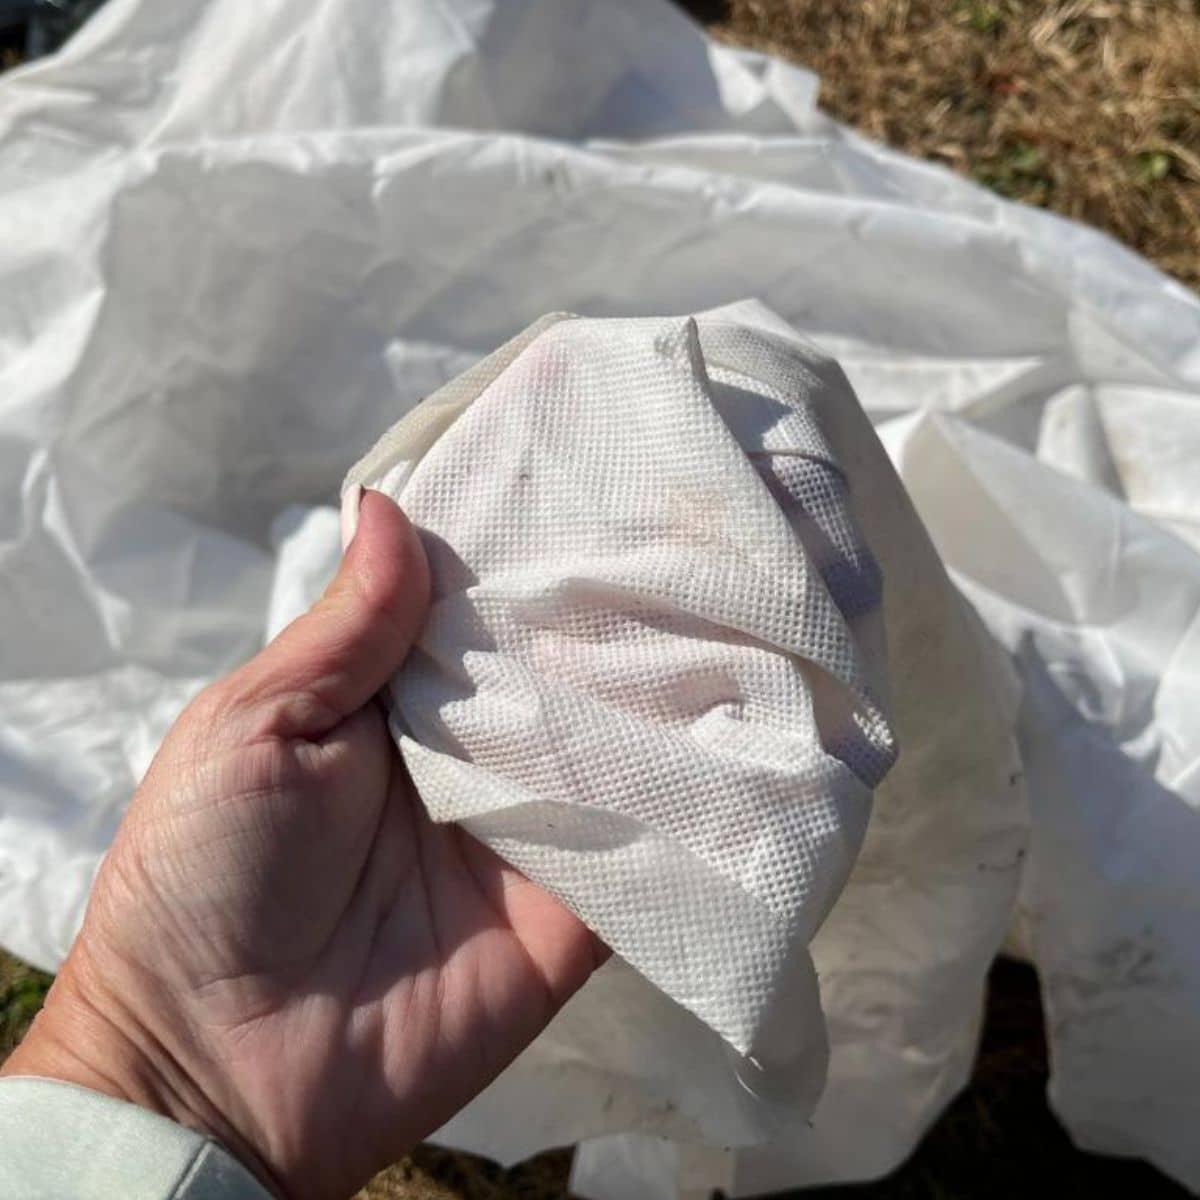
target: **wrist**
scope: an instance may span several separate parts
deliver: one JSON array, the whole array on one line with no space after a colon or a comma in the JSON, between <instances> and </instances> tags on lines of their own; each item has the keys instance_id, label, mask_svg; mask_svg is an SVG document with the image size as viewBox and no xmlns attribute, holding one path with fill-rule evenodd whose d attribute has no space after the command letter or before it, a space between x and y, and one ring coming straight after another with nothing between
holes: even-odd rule
<instances>
[{"instance_id":1,"label":"wrist","mask_svg":"<svg viewBox=\"0 0 1200 1200\"><path fill-rule=\"evenodd\" d=\"M122 1006L98 1000L79 984L69 959L25 1038L0 1067L0 1076L32 1076L72 1084L139 1106L213 1139L251 1171L274 1195L284 1196L282 1188L252 1144L237 1131L191 1080L180 1063Z\"/></svg>"}]
</instances>

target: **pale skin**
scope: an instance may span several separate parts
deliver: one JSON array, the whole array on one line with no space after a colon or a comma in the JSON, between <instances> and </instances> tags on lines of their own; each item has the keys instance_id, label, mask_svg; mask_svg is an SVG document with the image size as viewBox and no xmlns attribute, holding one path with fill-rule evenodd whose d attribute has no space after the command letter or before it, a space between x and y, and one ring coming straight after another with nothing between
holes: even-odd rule
<instances>
[{"instance_id":1,"label":"pale skin","mask_svg":"<svg viewBox=\"0 0 1200 1200\"><path fill-rule=\"evenodd\" d=\"M326 596L245 666L199 695L172 728L135 796L97 878L82 929L34 1027L0 1072L64 1080L133 1102L214 1136L282 1198L343 1200L456 1112L524 1048L602 959L605 951L572 913L456 827L431 823L406 776L374 696L407 655L428 610L429 574L419 539L397 506L370 491L362 502L358 531Z\"/></svg>"}]
</instances>

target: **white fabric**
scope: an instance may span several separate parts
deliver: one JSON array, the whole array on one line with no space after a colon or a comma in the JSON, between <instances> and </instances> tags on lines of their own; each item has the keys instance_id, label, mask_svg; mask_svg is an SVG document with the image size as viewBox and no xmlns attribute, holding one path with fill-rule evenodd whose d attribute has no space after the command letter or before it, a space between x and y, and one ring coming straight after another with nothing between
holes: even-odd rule
<instances>
[{"instance_id":1,"label":"white fabric","mask_svg":"<svg viewBox=\"0 0 1200 1200\"><path fill-rule=\"evenodd\" d=\"M286 507L328 505L347 466L402 412L546 312L568 308L592 317L687 314L753 294L838 359L888 447L938 549L1023 678L1020 733L1034 819L1018 929L1043 978L1053 1058L1052 1100L1074 1136L1087 1147L1143 1155L1200 1189L1200 1150L1191 1131L1200 1098L1200 812L1196 610L1199 604L1200 303L1140 260L1089 229L1006 203L952 175L869 143L817 113L812 76L768 59L716 47L658 0L440 0L435 4L113 0L62 56L0 78L0 937L13 950L46 967L61 958L122 805L171 718L201 684L247 656L329 558L332 517L276 521ZM914 802L887 824L882 791L857 868L811 948L820 973L836 958L838 921L874 925L889 953L838 998L821 989L831 1041L830 1086L793 1157L743 1151L730 1162L668 1145L659 1160L633 1141L583 1152L578 1186L597 1195L629 1168L681 1183L732 1173L737 1190L878 1172L899 1159L966 1074L984 961L998 935L1002 857L972 857L980 827L1008 846L1001 806L974 784L934 809L964 822L961 838ZM875 835L893 835L913 865L896 888L868 867ZM537 1141L535 1114L507 1141L512 1154ZM885 1046L861 1035L878 1013L894 1036Z\"/></svg>"},{"instance_id":2,"label":"white fabric","mask_svg":"<svg viewBox=\"0 0 1200 1200\"><path fill-rule=\"evenodd\" d=\"M857 1151L856 1170L873 1169L849 1133L890 1076L949 1094L970 1067L980 982L1010 914L1028 825L1014 736L1015 694L1009 671L952 587L841 371L759 305L742 303L689 321L546 318L409 413L348 473L344 532L352 537L361 485L394 495L423 532L434 580L431 621L390 691L394 730L419 792L437 820L456 820L573 907L621 955L586 986L529 1052L439 1135L442 1140L508 1159L548 1145L630 1127L719 1147L769 1144L736 1165L759 1189L830 1176ZM628 1153L600 1140L581 1158L576 1185L598 1194L629 1194L612 1167ZM705 1187L731 1185L735 1156L708 1151L687 1167ZM889 994L880 979L896 972L938 976L938 987L917 997ZM861 842L869 788L883 780L876 814L850 885L825 920ZM889 775L895 743L879 707L889 689L907 754ZM821 1002L831 1019L833 1067L816 1122L807 1120L826 1080ZM886 1167L913 1136L908 1128L869 1151ZM815 940L822 984L818 1003L807 946Z\"/></svg>"},{"instance_id":3,"label":"white fabric","mask_svg":"<svg viewBox=\"0 0 1200 1200\"><path fill-rule=\"evenodd\" d=\"M614 952L730 1044L765 1089L811 1113L823 1085L826 1047L815 974L806 949L845 883L868 822L871 792L896 757L878 686L886 677L877 567L853 525L843 471L823 437L799 368L790 392L755 397L735 385L716 395L723 364L705 354L695 321L642 319L550 321L468 375L479 391L454 381L391 430L348 480L392 494L423 533L433 584L431 612L413 657L391 684L392 727L418 792L435 820L458 822L534 880L565 899ZM740 337L747 367L771 360L771 346L753 344L740 326L713 324L704 332L719 344ZM431 445L430 414L448 428Z\"/></svg>"}]
</instances>

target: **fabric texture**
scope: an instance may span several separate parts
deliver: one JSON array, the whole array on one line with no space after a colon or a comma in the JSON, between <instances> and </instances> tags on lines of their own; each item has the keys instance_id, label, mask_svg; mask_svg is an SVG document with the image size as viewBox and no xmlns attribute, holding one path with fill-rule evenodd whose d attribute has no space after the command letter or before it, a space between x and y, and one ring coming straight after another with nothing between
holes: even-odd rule
<instances>
[{"instance_id":1,"label":"fabric texture","mask_svg":"<svg viewBox=\"0 0 1200 1200\"><path fill-rule=\"evenodd\" d=\"M820 113L814 76L780 61L714 44L663 0L440 0L435 4L112 0L61 54L0 77L0 623L0 936L7 948L49 969L67 952L100 857L162 734L195 690L245 659L324 577L337 555L336 491L348 467L403 413L550 311L597 318L695 314L752 295L840 364L904 482L873 492L867 470L849 488L854 520L884 576L891 720L903 754L882 785L849 881L811 943L830 1045L829 1078L810 1131L733 1157L635 1138L671 1122L690 1102L663 1093L648 1114L639 1089L571 1087L575 1051L518 1065L529 1085L470 1134L505 1158L560 1141L568 1128L631 1137L581 1150L576 1187L595 1195L639 1169L647 1198L736 1175L727 1192L874 1175L901 1161L967 1076L985 972L1021 884L1009 945L1032 958L1042 981L1052 1062L1051 1103L1085 1148L1142 1156L1199 1190L1200 1039L1200 750L1196 614L1200 609L1200 302L1097 231L1004 201L962 178L864 139ZM683 1040L615 1039L601 1021L592 1039L628 1055L616 1076L667 1078ZM1018 674L1021 768L1001 769L1011 668ZM873 504L907 513L908 492L930 537L895 541ZM687 1117L753 1130L764 1106L744 1089L747 1107ZM997 665L971 614L949 590L928 540L1008 661ZM672 1001L650 987L639 1011L668 1031ZM995 758L962 752L987 711ZM1021 801L1009 775L1028 788L1033 835L1020 858ZM722 1080L724 1039L687 1014L714 1042L702 1058ZM623 996L645 978L612 970L598 983ZM848 477L860 434L834 444ZM932 626L893 596L941 615Z\"/></svg>"},{"instance_id":2,"label":"fabric texture","mask_svg":"<svg viewBox=\"0 0 1200 1200\"><path fill-rule=\"evenodd\" d=\"M30 1077L6 1077L0 1081L0 1194L8 1200L272 1200L271 1194L218 1143L152 1112L87 1089L60 1082Z\"/></svg>"},{"instance_id":3,"label":"fabric texture","mask_svg":"<svg viewBox=\"0 0 1200 1200\"><path fill-rule=\"evenodd\" d=\"M773 1185L831 1169L819 1159L849 1150L839 1119L808 1121L846 1086L859 1107L866 1078L844 1079L846 1051L869 1045L876 1081L914 1049L910 1012L871 983L903 930L959 945L962 959L924 1009L929 1078L959 1077L969 1064L980 975L1003 935L1028 825L1015 743L1012 675L953 590L850 388L837 366L760 305L742 304L687 320L546 318L406 415L347 475L343 535L351 537L362 485L391 493L421 529L433 572L433 611L413 658L389 688L393 729L417 788L435 819L456 820L573 907L618 952L526 1054L438 1137L507 1159L546 1145L632 1127L714 1146L769 1145ZM916 907L937 874L943 895L961 886L979 928L970 936ZM705 1187L754 1176L747 1156L701 1149ZM602 1138L581 1155L575 1183L616 1196L625 1183L588 1181L588 1162L623 1157ZM928 824L920 869L896 818L918 806ZM870 788L879 786L884 810L869 826L858 885L841 894L862 841ZM896 739L883 712L898 704L916 747L893 768ZM809 954L834 925L817 993ZM823 1010L839 1028L827 1087ZM956 815L950 806L966 785L974 804ZM986 884L977 883L979 857L996 865ZM947 998L973 1014L961 1028Z\"/></svg>"},{"instance_id":4,"label":"fabric texture","mask_svg":"<svg viewBox=\"0 0 1200 1200\"><path fill-rule=\"evenodd\" d=\"M773 395L713 385L694 320L562 320L546 322L470 376L446 390L465 403L434 443L427 432L451 405L436 395L403 419L347 481L391 493L422 532L433 578L432 610L415 655L390 685L394 729L416 788L435 820L457 821L536 881L566 900L624 961L722 1037L742 1058L740 1076L811 1112L823 1084L825 1044L816 980L805 950L844 885L866 828L871 793L895 759L895 743L881 704L886 670L878 567L853 525L843 472L820 432L798 356ZM741 335L751 363L769 352L748 330L712 323L704 333L717 349Z\"/></svg>"}]
</instances>

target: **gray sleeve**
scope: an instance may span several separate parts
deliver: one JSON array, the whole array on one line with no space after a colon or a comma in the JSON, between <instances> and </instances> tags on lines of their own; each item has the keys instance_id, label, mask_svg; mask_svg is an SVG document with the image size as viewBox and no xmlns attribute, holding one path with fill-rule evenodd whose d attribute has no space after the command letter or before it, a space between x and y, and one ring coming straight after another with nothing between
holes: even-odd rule
<instances>
[{"instance_id":1,"label":"gray sleeve","mask_svg":"<svg viewBox=\"0 0 1200 1200\"><path fill-rule=\"evenodd\" d=\"M0 1196L7 1200L274 1200L270 1194L246 1169L212 1139L146 1110L80 1087L32 1077L0 1078Z\"/></svg>"}]
</instances>

